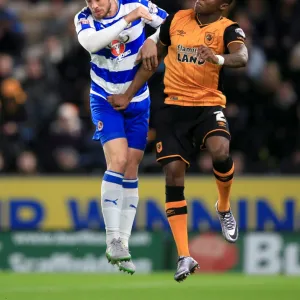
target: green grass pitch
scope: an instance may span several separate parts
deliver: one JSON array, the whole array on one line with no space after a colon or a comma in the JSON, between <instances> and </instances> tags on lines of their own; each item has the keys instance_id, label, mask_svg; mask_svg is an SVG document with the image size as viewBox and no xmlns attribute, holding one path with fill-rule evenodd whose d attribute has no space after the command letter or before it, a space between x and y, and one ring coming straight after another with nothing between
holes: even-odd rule
<instances>
[{"instance_id":1,"label":"green grass pitch","mask_svg":"<svg viewBox=\"0 0 300 300\"><path fill-rule=\"evenodd\" d=\"M156 273L149 275L135 275L132 276L124 274L114 275L82 274L24 274L0 273L0 300L7 300L108 300L176 300L198 299L207 300L290 300L298 299L300 292L300 277L274 276L246 276L241 274L197 275L190 276L186 281L180 284L174 281L172 273Z\"/></svg>"}]
</instances>

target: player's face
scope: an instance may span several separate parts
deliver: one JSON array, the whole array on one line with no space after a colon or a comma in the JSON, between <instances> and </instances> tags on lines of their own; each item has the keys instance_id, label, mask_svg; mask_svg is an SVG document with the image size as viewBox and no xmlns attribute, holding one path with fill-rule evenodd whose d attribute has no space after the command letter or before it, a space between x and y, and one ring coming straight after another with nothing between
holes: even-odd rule
<instances>
[{"instance_id":1,"label":"player's face","mask_svg":"<svg viewBox=\"0 0 300 300\"><path fill-rule=\"evenodd\" d=\"M86 2L92 13L95 19L101 19L106 17L111 8L111 0L86 0Z\"/></svg>"},{"instance_id":2,"label":"player's face","mask_svg":"<svg viewBox=\"0 0 300 300\"><path fill-rule=\"evenodd\" d=\"M195 4L195 8L194 8L197 14L198 13L204 15L209 15L214 13L220 10L221 8L226 6L226 4L224 4L222 0L197 0Z\"/></svg>"}]
</instances>

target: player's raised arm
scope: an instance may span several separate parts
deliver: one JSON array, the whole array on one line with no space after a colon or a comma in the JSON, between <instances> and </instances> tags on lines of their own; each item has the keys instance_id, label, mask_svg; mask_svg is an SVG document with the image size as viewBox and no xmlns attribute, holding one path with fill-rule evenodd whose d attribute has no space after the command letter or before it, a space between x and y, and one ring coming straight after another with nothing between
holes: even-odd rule
<instances>
[{"instance_id":1,"label":"player's raised arm","mask_svg":"<svg viewBox=\"0 0 300 300\"><path fill-rule=\"evenodd\" d=\"M203 45L200 46L198 50L198 57L211 63L221 65L232 68L236 68L245 67L248 61L248 51L246 46L244 42L246 37L242 29L237 25L235 24L230 26L225 30L224 37L224 43L226 47L226 54L219 55L215 55L211 49Z\"/></svg>"},{"instance_id":2,"label":"player's raised arm","mask_svg":"<svg viewBox=\"0 0 300 300\"><path fill-rule=\"evenodd\" d=\"M115 39L119 36L119 35L128 25L130 23L141 18L152 22L152 17L147 9L142 6L140 6L121 19L111 26L106 28L105 27L98 31L97 32L90 19L86 17L83 13L76 15L74 20L78 36L78 40L81 45L90 53L94 53L104 48Z\"/></svg>"},{"instance_id":3,"label":"player's raised arm","mask_svg":"<svg viewBox=\"0 0 300 300\"><path fill-rule=\"evenodd\" d=\"M150 14L152 18L152 20L147 19L143 19L144 22L154 28L158 28L164 23L168 16L168 13L164 10L160 8L155 4L148 0L140 0L142 7L146 8ZM155 41L158 42L158 41L159 40Z\"/></svg>"},{"instance_id":4,"label":"player's raised arm","mask_svg":"<svg viewBox=\"0 0 300 300\"><path fill-rule=\"evenodd\" d=\"M145 68L142 66L138 71L134 78L134 79L124 94L108 96L108 100L116 110L122 110L126 108L129 104L131 100L138 91L151 77L155 72L157 68ZM161 25L159 39L160 39L157 45L157 49L158 65L164 58L168 52L168 48L171 44L170 29L171 25L174 15L168 17L166 21Z\"/></svg>"},{"instance_id":5,"label":"player's raised arm","mask_svg":"<svg viewBox=\"0 0 300 300\"><path fill-rule=\"evenodd\" d=\"M159 41L160 30L160 26L165 22L168 16L168 13L150 1L146 0L141 0L141 5L147 8L152 17L152 21L144 20L144 22L154 28L157 28L156 32L146 40L142 48L141 49L137 58L137 62L142 61L144 68L150 70L157 68L158 64L157 53L157 49L156 45Z\"/></svg>"}]
</instances>

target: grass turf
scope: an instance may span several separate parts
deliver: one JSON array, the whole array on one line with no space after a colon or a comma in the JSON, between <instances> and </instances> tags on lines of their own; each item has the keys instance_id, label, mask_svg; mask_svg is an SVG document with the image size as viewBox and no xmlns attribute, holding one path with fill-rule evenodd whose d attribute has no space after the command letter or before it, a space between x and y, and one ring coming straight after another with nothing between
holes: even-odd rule
<instances>
[{"instance_id":1,"label":"grass turf","mask_svg":"<svg viewBox=\"0 0 300 300\"><path fill-rule=\"evenodd\" d=\"M211 275L199 274L188 277L187 280L180 284L174 281L172 273L156 273L149 275L138 275L114 274L110 275L86 274L24 274L0 273L0 300L72 300L141 300L184 300L193 298L207 300L290 300L297 299L300 294L300 277L274 276L247 276L240 274L229 274Z\"/></svg>"}]
</instances>

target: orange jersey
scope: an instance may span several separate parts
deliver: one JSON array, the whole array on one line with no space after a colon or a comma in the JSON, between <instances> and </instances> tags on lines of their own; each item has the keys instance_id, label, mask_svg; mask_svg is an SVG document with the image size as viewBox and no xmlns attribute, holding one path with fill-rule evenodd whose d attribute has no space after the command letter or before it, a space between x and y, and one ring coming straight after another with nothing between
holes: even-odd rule
<instances>
[{"instance_id":1,"label":"orange jersey","mask_svg":"<svg viewBox=\"0 0 300 300\"><path fill-rule=\"evenodd\" d=\"M161 28L160 39L163 44L168 47L168 54L165 59L166 70L164 79L166 98L165 103L170 104L184 106L215 106L219 105L225 107L226 102L226 98L222 91L220 74L222 70L222 66L216 65L197 58L197 50L200 45L204 45L212 49L215 54L222 54L229 53L227 47L230 43L235 42L244 43L245 36L241 28L234 22L224 17L215 22L205 25L200 23L194 10L181 10L163 24Z\"/></svg>"}]
</instances>

